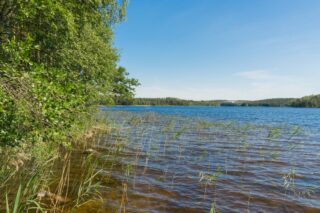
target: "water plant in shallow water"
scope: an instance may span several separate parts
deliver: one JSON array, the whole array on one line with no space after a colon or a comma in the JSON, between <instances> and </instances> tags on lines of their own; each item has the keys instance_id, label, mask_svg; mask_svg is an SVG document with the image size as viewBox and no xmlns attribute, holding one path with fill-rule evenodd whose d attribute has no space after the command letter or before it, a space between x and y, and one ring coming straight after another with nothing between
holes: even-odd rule
<instances>
[{"instance_id":1,"label":"water plant in shallow water","mask_svg":"<svg viewBox=\"0 0 320 213\"><path fill-rule=\"evenodd\" d=\"M97 163L93 156L89 155L83 162L82 171L83 172L77 181L78 181L77 185L78 185L77 193L75 203L75 207L78 207L84 203L91 199L95 199L100 196L100 191L102 188L101 182L97 181L97 176L104 170L100 169L97 172Z\"/></svg>"},{"instance_id":2,"label":"water plant in shallow water","mask_svg":"<svg viewBox=\"0 0 320 213\"><path fill-rule=\"evenodd\" d=\"M214 202L211 204L210 213L217 213L216 208L216 204Z\"/></svg>"},{"instance_id":3,"label":"water plant in shallow water","mask_svg":"<svg viewBox=\"0 0 320 213\"><path fill-rule=\"evenodd\" d=\"M212 123L214 122L203 121L205 120L200 120L197 124L196 128L199 130L206 129L208 129L216 124Z\"/></svg>"},{"instance_id":4,"label":"water plant in shallow water","mask_svg":"<svg viewBox=\"0 0 320 213\"><path fill-rule=\"evenodd\" d=\"M204 128L199 131L196 127L199 120L190 118L164 116L153 114L151 119L146 119L142 112L138 117L142 120L136 125L132 125L124 119L130 119L131 115L125 118L121 115L119 130L108 142L114 143L120 138L124 138L128 143L123 143L122 148L119 152L119 156L115 158L115 165L123 165L121 171L115 173L122 183L127 183L129 187L134 186L133 190L127 190L128 198L134 200L127 203L128 209L135 206L136 193L141 197L153 195L161 202L170 198L174 204L178 199L192 203L187 197L194 197L196 206L198 202L204 202L204 206L199 208L209 212L212 208L207 200L214 200L214 204L228 205L223 200L219 192L230 188L226 184L236 185L245 193L260 190L267 184L278 189L287 187L286 192L294 189L288 186L293 183L290 179L291 175L283 176L273 172L273 168L287 168L291 163L286 161L290 156L294 156L295 152L288 151L286 147L292 142L296 142L297 138L287 136L294 131L294 127L269 126L265 125L241 124L233 122L217 124L208 128ZM254 198L250 199L251 194L248 199L238 201L244 205L244 212L248 209L249 202L255 206ZM189 195L186 197L180 196L171 199L170 194L180 190ZM304 193L295 189L295 195L300 196L305 195L312 196L312 193ZM171 190L158 196L157 193L162 193L161 190L166 190L169 185ZM199 192L204 190L204 200ZM298 185L302 189L306 189L306 186ZM212 173L208 172L211 168L215 168ZM281 196L281 191L274 196ZM214 212L219 211L214 205ZM117 117L115 112L113 119ZM154 206L156 212L158 207ZM293 141L285 140L289 138ZM107 147L112 149L112 145ZM160 191L156 191L158 186ZM196 187L201 187L198 191ZM197 199L201 197L201 201Z\"/></svg>"},{"instance_id":5,"label":"water plant in shallow water","mask_svg":"<svg viewBox=\"0 0 320 213\"><path fill-rule=\"evenodd\" d=\"M267 140L272 141L274 141L281 136L281 133L279 128L272 127L270 128L269 129L267 137Z\"/></svg>"},{"instance_id":6,"label":"water plant in shallow water","mask_svg":"<svg viewBox=\"0 0 320 213\"><path fill-rule=\"evenodd\" d=\"M220 166L218 166L215 171L211 174L206 174L203 172L200 173L199 176L200 177L199 182L203 182L207 185L214 185L216 182L218 178L222 173L223 175L222 170Z\"/></svg>"},{"instance_id":7,"label":"water plant in shallow water","mask_svg":"<svg viewBox=\"0 0 320 213\"><path fill-rule=\"evenodd\" d=\"M177 140L184 134L187 129L186 127L180 127L180 129L175 132L172 137L172 140Z\"/></svg>"},{"instance_id":8,"label":"water plant in shallow water","mask_svg":"<svg viewBox=\"0 0 320 213\"><path fill-rule=\"evenodd\" d=\"M250 147L250 144L247 140L243 140L241 143L241 146L244 152L246 150Z\"/></svg>"},{"instance_id":9,"label":"water plant in shallow water","mask_svg":"<svg viewBox=\"0 0 320 213\"><path fill-rule=\"evenodd\" d=\"M294 169L290 169L288 173L283 175L283 186L284 186L286 190L290 190L295 191L295 184L296 170Z\"/></svg>"}]
</instances>

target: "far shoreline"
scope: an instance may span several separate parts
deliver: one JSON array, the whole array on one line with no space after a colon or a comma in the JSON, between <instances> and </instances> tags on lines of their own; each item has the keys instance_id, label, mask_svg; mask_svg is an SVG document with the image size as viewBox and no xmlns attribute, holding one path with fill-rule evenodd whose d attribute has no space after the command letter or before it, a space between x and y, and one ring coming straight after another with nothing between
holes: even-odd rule
<instances>
[{"instance_id":1,"label":"far shoreline","mask_svg":"<svg viewBox=\"0 0 320 213\"><path fill-rule=\"evenodd\" d=\"M135 98L127 100L125 99L116 101L115 105L124 106L122 105L133 106L211 106L216 107L220 106L237 107L278 107L301 108L320 108L320 95L313 95L309 96L305 96L300 98L274 98L258 100L188 100L170 97L164 98Z\"/></svg>"},{"instance_id":2,"label":"far shoreline","mask_svg":"<svg viewBox=\"0 0 320 213\"><path fill-rule=\"evenodd\" d=\"M307 109L319 109L320 107L304 107L286 106L238 106L240 105L232 106L222 106L204 105L109 105L111 106L105 105L101 105L99 106L114 107L211 107L215 108L224 107L228 107L233 108L231 107L248 108L286 108Z\"/></svg>"}]
</instances>

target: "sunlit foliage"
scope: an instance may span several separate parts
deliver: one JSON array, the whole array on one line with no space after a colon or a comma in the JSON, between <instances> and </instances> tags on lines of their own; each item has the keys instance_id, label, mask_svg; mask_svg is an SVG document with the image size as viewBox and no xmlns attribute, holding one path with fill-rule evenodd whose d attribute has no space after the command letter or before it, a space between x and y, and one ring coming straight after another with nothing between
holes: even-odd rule
<instances>
[{"instance_id":1,"label":"sunlit foliage","mask_svg":"<svg viewBox=\"0 0 320 213\"><path fill-rule=\"evenodd\" d=\"M124 19L125 13L126 1L121 2L117 0L83 0L79 1L49 0L0 0L0 136L0 146L16 145L24 141L51 141L64 142L69 137L70 130L80 127L85 118L100 100L110 104L122 97L129 99L133 96L134 88L138 83L135 79L130 79L125 71L117 66L118 56L117 50L113 46L113 29L115 25Z\"/></svg>"}]
</instances>

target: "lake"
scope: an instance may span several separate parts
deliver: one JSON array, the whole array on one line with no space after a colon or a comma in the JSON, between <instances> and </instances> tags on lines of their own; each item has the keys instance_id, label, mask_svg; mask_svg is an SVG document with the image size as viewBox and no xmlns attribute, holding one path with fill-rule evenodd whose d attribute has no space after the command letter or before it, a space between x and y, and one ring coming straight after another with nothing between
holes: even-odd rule
<instances>
[{"instance_id":1,"label":"lake","mask_svg":"<svg viewBox=\"0 0 320 213\"><path fill-rule=\"evenodd\" d=\"M246 212L320 212L320 109L244 107L207 107L143 106L121 106L117 107L101 107L102 111L107 113L107 121L118 129L111 134L103 136L96 148L99 152L106 153L116 150L117 154L103 158L106 162L112 160L112 169L103 172L111 177L113 181L102 194L104 205L100 207L102 212L124 211L129 212Z\"/></svg>"}]
</instances>

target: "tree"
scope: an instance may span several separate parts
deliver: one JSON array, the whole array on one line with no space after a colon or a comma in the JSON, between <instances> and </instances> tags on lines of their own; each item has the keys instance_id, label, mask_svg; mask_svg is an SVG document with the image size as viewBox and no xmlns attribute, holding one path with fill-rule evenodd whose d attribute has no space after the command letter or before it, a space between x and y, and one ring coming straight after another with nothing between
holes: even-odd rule
<instances>
[{"instance_id":1,"label":"tree","mask_svg":"<svg viewBox=\"0 0 320 213\"><path fill-rule=\"evenodd\" d=\"M114 102L119 105L128 105L133 103L134 99L134 95L135 87L139 86L140 84L137 79L127 77L129 76L129 74L124 67L119 67L116 72L113 82L114 82L113 87L112 95L113 95Z\"/></svg>"},{"instance_id":2,"label":"tree","mask_svg":"<svg viewBox=\"0 0 320 213\"><path fill-rule=\"evenodd\" d=\"M126 1L120 2L116 0L72 0L68 1L60 0L0 0L0 43L0 141L1 146L18 144L24 141L64 142L70 135L71 130L81 126L90 112L96 108L95 104L101 99L118 101L123 100L130 100L134 91L134 86L138 85L137 80L128 78L128 73L122 68L118 68L117 63L119 57L116 50L113 46L113 27L124 18L126 5Z\"/></svg>"}]
</instances>

